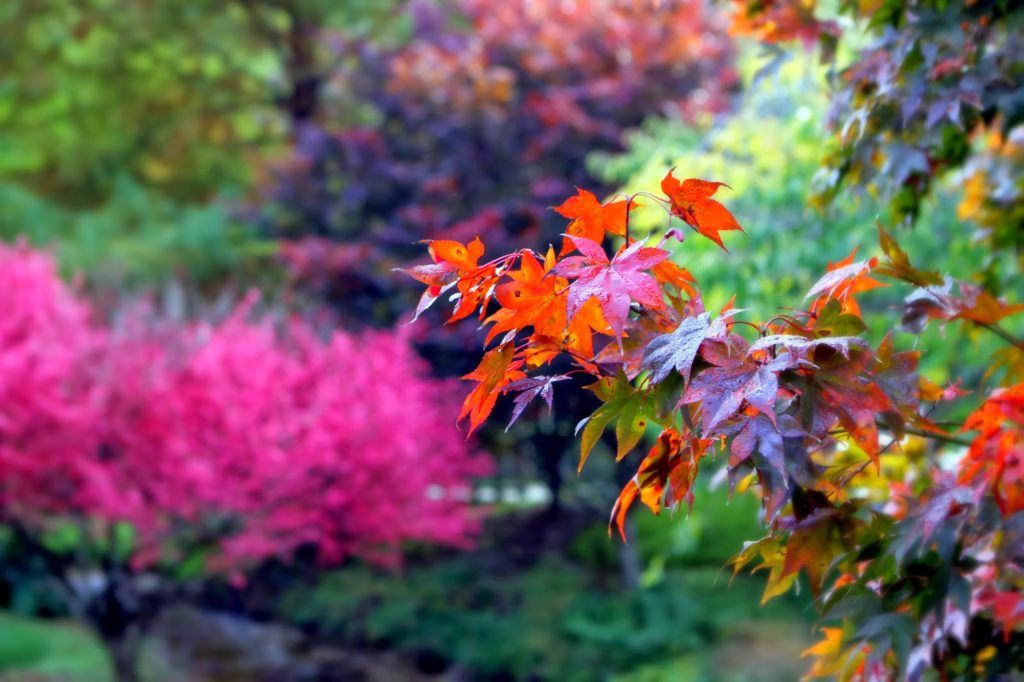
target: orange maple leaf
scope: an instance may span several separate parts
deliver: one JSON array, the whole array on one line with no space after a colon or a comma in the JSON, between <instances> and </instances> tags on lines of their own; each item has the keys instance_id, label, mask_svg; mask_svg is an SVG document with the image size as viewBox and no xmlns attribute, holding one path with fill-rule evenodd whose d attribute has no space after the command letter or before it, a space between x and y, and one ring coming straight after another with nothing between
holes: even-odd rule
<instances>
[{"instance_id":1,"label":"orange maple leaf","mask_svg":"<svg viewBox=\"0 0 1024 682\"><path fill-rule=\"evenodd\" d=\"M842 305L841 312L860 316L860 308L853 295L877 288L888 286L870 276L870 272L877 264L877 258L872 258L864 261L854 262L854 258L858 249L855 247L848 257L835 263L828 263L827 274L817 281L805 298L817 296L811 308L812 313L819 314L830 300L836 300Z\"/></svg>"},{"instance_id":2,"label":"orange maple leaf","mask_svg":"<svg viewBox=\"0 0 1024 682\"><path fill-rule=\"evenodd\" d=\"M478 384L465 399L458 420L460 421L468 416L470 421L470 434L487 419L494 407L501 388L513 382L526 377L525 373L519 369L524 362L520 359L516 359L514 343L506 343L486 353L476 369L462 378L466 380L476 380Z\"/></svg>"},{"instance_id":3,"label":"orange maple leaf","mask_svg":"<svg viewBox=\"0 0 1024 682\"><path fill-rule=\"evenodd\" d=\"M483 244L478 236L466 245L454 240L427 240L428 250L435 263L448 263L455 266L461 274L474 270L485 249Z\"/></svg>"},{"instance_id":4,"label":"orange maple leaf","mask_svg":"<svg viewBox=\"0 0 1024 682\"><path fill-rule=\"evenodd\" d=\"M655 513L659 514L664 504L671 508L683 501L692 504L692 487L698 472L699 463L711 441L692 437L684 438L677 430L669 428L664 430L646 456L634 476L621 491L612 510L612 523L616 525L622 539L626 540L624 525L627 512L637 498Z\"/></svg>"},{"instance_id":5,"label":"orange maple leaf","mask_svg":"<svg viewBox=\"0 0 1024 682\"><path fill-rule=\"evenodd\" d=\"M621 200L602 205L594 194L586 190L577 188L577 194L567 199L553 210L571 220L566 230L567 234L576 237L583 237L600 244L603 240L606 231L623 237L626 231L628 211L635 207L635 202ZM563 239L561 252L563 256L575 250L577 245L567 237Z\"/></svg>"},{"instance_id":6,"label":"orange maple leaf","mask_svg":"<svg viewBox=\"0 0 1024 682\"><path fill-rule=\"evenodd\" d=\"M733 215L719 202L711 198L721 186L729 187L723 183L691 178L680 182L670 170L661 183L661 189L670 200L672 213L683 221L727 251L718 232L735 230L744 231Z\"/></svg>"},{"instance_id":7,"label":"orange maple leaf","mask_svg":"<svg viewBox=\"0 0 1024 682\"><path fill-rule=\"evenodd\" d=\"M484 322L494 324L487 336L488 343L502 333L533 327L534 333L531 337L531 345L538 341L539 347L527 354L527 364L535 367L543 364L564 350L568 350L579 358L588 359L594 356L592 335L594 331L611 333L596 301L591 305L586 305L571 320L567 320L567 298L568 280L550 272L556 261L553 249L549 249L542 264L531 252L524 252L518 270L509 271L507 275L512 281L496 286L494 297L501 307Z\"/></svg>"},{"instance_id":8,"label":"orange maple leaf","mask_svg":"<svg viewBox=\"0 0 1024 682\"><path fill-rule=\"evenodd\" d=\"M980 481L989 486L1002 513L1008 516L1024 509L1024 383L994 391L984 404L971 414L965 422L962 431L976 430L980 433L971 444L967 456L962 460L958 480L962 485Z\"/></svg>"}]
</instances>

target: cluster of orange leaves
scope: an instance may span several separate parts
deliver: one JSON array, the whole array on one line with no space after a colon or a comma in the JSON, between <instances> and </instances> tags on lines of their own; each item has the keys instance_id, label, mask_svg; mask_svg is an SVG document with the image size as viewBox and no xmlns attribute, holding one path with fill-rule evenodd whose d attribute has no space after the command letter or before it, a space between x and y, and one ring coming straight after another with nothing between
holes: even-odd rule
<instances>
[{"instance_id":1,"label":"cluster of orange leaves","mask_svg":"<svg viewBox=\"0 0 1024 682\"><path fill-rule=\"evenodd\" d=\"M482 323L490 326L486 343L501 337L501 344L486 353L477 368L463 378L478 382L464 402L461 418L468 418L471 432L480 426L493 410L497 399L510 385L526 376L523 370L537 368L565 352L585 371L596 375L594 334L617 337L621 332L622 314L598 291L572 305L569 280L560 273L559 265L568 266L582 243L601 245L609 234L627 239L617 254L622 255L631 247L652 256L655 250L663 254L647 268L656 285L673 288L692 297L695 292L694 279L688 271L670 260L664 250L643 247L627 238L630 211L638 205L632 198L603 204L591 193L582 189L554 209L570 221L558 255L552 247L542 254L526 249L480 264L485 248L479 237L467 244L449 240L427 241L432 264L413 267L404 271L427 286L417 309L417 317L444 293L454 288L458 299L448 324L477 312ZM677 180L670 171L661 185L669 198L671 213L724 248L718 232L743 229L725 207L710 197L724 184L695 179ZM586 262L599 275L615 273L616 258L605 264ZM660 291L643 299L648 307L656 309L664 306ZM533 329L521 344L512 343L517 333L527 328ZM639 290L627 290L624 294L641 297ZM643 287L634 280L623 285Z\"/></svg>"}]
</instances>

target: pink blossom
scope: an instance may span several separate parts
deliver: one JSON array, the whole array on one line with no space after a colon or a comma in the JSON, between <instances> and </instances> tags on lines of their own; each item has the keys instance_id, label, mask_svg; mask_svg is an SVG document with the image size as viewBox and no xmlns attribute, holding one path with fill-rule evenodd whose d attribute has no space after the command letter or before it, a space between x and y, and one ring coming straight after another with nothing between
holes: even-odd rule
<instances>
[{"instance_id":1,"label":"pink blossom","mask_svg":"<svg viewBox=\"0 0 1024 682\"><path fill-rule=\"evenodd\" d=\"M60 281L49 256L20 247L0 247L0 464L0 517L38 533L60 520L131 524L137 534L133 561L138 565L178 561L192 542L210 549L208 569L235 572L269 557L286 558L301 546L315 546L321 561L334 562L353 555L393 561L403 543L416 540L461 545L471 541L479 522L469 502L473 477L489 472L490 461L474 452L454 427L459 392L433 378L402 334L380 332L358 336L340 332L324 335L299 318L277 323L243 305L224 321L173 324L140 314L113 328L95 322L88 304Z\"/></svg>"}]
</instances>

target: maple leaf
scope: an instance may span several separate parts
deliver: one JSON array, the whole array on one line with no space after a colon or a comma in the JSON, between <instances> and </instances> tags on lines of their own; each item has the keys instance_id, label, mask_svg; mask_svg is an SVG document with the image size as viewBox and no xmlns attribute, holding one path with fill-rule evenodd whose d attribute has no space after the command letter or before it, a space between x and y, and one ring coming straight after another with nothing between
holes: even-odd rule
<instances>
[{"instance_id":1,"label":"maple leaf","mask_svg":"<svg viewBox=\"0 0 1024 682\"><path fill-rule=\"evenodd\" d=\"M1008 516L1024 509L1024 383L1012 387L995 390L982 405L969 416L962 429L966 431L974 430L979 432L971 444L966 457L961 462L957 481L963 484L983 484L991 489L996 502L1003 514Z\"/></svg>"},{"instance_id":2,"label":"maple leaf","mask_svg":"<svg viewBox=\"0 0 1024 682\"><path fill-rule=\"evenodd\" d=\"M553 270L556 274L574 279L568 290L567 316L572 320L587 301L596 299L606 321L620 344L632 301L653 309L664 307L660 288L655 278L645 272L665 260L669 254L663 249L645 247L641 241L622 249L610 262L602 246L593 241L582 237L569 237L583 255L567 257L557 264Z\"/></svg>"},{"instance_id":3,"label":"maple leaf","mask_svg":"<svg viewBox=\"0 0 1024 682\"><path fill-rule=\"evenodd\" d=\"M806 675L807 678L827 677L839 679L841 674L848 666L849 662L844 655L843 644L843 629L836 627L823 627L819 629L824 638L801 653L802 659L812 655L815 659L811 668Z\"/></svg>"},{"instance_id":4,"label":"maple leaf","mask_svg":"<svg viewBox=\"0 0 1024 682\"><path fill-rule=\"evenodd\" d=\"M905 298L902 324L905 330L916 333L922 331L929 318L947 321L958 319L964 319L988 326L993 325L1005 318L1024 310L1024 304L1011 304L997 298L978 286L959 281L960 296L953 294L954 279L946 278L941 286L920 287Z\"/></svg>"},{"instance_id":5,"label":"maple leaf","mask_svg":"<svg viewBox=\"0 0 1024 682\"><path fill-rule=\"evenodd\" d=\"M564 330L566 319L564 290L568 284L566 279L548 275L554 263L554 252L550 248L543 265L532 252L524 251L520 257L520 269L508 271L507 275L512 281L495 286L494 296L501 308L484 322L494 324L484 341L488 343L499 334L532 326L539 329L539 333L556 334Z\"/></svg>"},{"instance_id":6,"label":"maple leaf","mask_svg":"<svg viewBox=\"0 0 1024 682\"><path fill-rule=\"evenodd\" d=\"M999 590L990 588L979 595L979 604L991 608L995 622L998 623L1003 633L1003 643L1009 643L1011 636L1019 630L1020 625L1024 623L1024 596L1017 590Z\"/></svg>"},{"instance_id":7,"label":"maple leaf","mask_svg":"<svg viewBox=\"0 0 1024 682\"><path fill-rule=\"evenodd\" d=\"M742 231L742 228L731 213L719 202L711 198L720 186L729 186L722 183L691 178L680 182L670 170L661 183L661 189L670 200L672 214L678 217L697 231L727 251L718 232L736 230Z\"/></svg>"},{"instance_id":8,"label":"maple leaf","mask_svg":"<svg viewBox=\"0 0 1024 682\"><path fill-rule=\"evenodd\" d=\"M828 348L848 358L852 347L863 349L869 349L867 342L860 338L851 336L837 337L808 338L798 335L778 334L763 337L750 345L748 353L753 354L759 351L778 346L798 356L805 356L819 348Z\"/></svg>"},{"instance_id":9,"label":"maple leaf","mask_svg":"<svg viewBox=\"0 0 1024 682\"><path fill-rule=\"evenodd\" d=\"M473 307L481 301L480 297L472 297L477 289L474 285L477 278L463 282L462 278L477 270L477 262L484 252L484 245L478 237L466 245L454 240L427 240L429 253L434 263L398 270L427 285L427 289L423 292L414 314L413 322L447 290L458 283L463 294L459 306L449 321L460 319L472 312Z\"/></svg>"},{"instance_id":10,"label":"maple leaf","mask_svg":"<svg viewBox=\"0 0 1024 682\"><path fill-rule=\"evenodd\" d=\"M813 433L824 433L837 421L862 450L871 457L877 467L879 463L879 435L876 420L882 414L897 411L892 399L881 389L869 372L869 367L875 358L870 352L862 351L842 357L831 348L826 347L824 352L819 352L811 359L818 368L810 377L802 390L801 403L813 418Z\"/></svg>"},{"instance_id":11,"label":"maple leaf","mask_svg":"<svg viewBox=\"0 0 1024 682\"><path fill-rule=\"evenodd\" d=\"M721 430L722 435L731 436L729 465L732 470L740 471L742 464L753 458L762 490L766 518L772 519L784 503L789 491L789 478L804 476L803 469L814 467L805 455L797 457L797 451L807 452L802 446L805 433L790 415L782 415L775 420L762 413L733 421ZM800 447L791 448L793 456L788 458L787 442Z\"/></svg>"},{"instance_id":12,"label":"maple leaf","mask_svg":"<svg viewBox=\"0 0 1024 682\"><path fill-rule=\"evenodd\" d=\"M457 241L451 240L427 240L428 251L435 263L446 263L456 267L460 273L465 273L476 269L479 259L485 251L482 241L477 237L465 245Z\"/></svg>"},{"instance_id":13,"label":"maple leaf","mask_svg":"<svg viewBox=\"0 0 1024 682\"><path fill-rule=\"evenodd\" d=\"M879 236L879 242L886 259L883 263L876 268L876 272L919 286L941 285L943 280L941 275L937 272L919 270L911 265L908 254L901 248L895 238L883 228L880 221L877 225Z\"/></svg>"},{"instance_id":14,"label":"maple leaf","mask_svg":"<svg viewBox=\"0 0 1024 682\"><path fill-rule=\"evenodd\" d=\"M622 489L612 509L609 530L610 535L612 523L616 526L622 539L626 541L624 526L627 512L638 497L654 514L660 514L663 500L672 508L684 500L692 505L692 487L698 473L699 463L711 441L693 438L684 439L680 433L673 429L665 429L659 436L658 440L645 457L633 478Z\"/></svg>"},{"instance_id":15,"label":"maple leaf","mask_svg":"<svg viewBox=\"0 0 1024 682\"><path fill-rule=\"evenodd\" d=\"M962 298L958 301L956 318L967 319L983 325L990 325L995 324L1007 317L1024 310L1024 303L1010 304L998 299L979 286L961 282L960 287Z\"/></svg>"},{"instance_id":16,"label":"maple leaf","mask_svg":"<svg viewBox=\"0 0 1024 682\"><path fill-rule=\"evenodd\" d=\"M822 493L813 489L806 491L798 486L793 494L793 505L796 524L790 527L790 536L785 546L785 557L782 567L781 579L803 570L815 598L820 594L826 571L846 549L853 522Z\"/></svg>"},{"instance_id":17,"label":"maple leaf","mask_svg":"<svg viewBox=\"0 0 1024 682\"><path fill-rule=\"evenodd\" d=\"M650 382L655 383L661 382L674 370L682 376L685 382L689 381L691 369L702 343L707 339L723 339L727 332L727 320L739 310L725 311L712 321L709 313L703 312L693 317L684 318L672 332L658 336L649 342L641 367L650 370Z\"/></svg>"},{"instance_id":18,"label":"maple leaf","mask_svg":"<svg viewBox=\"0 0 1024 682\"><path fill-rule=\"evenodd\" d=\"M507 432L512 425L520 416L530 402L538 397L542 398L547 404L549 415L552 409L553 393L553 384L571 378L565 375L556 375L554 376L545 376L529 377L515 381L503 387L502 393L519 392L513 400L514 406L513 412L505 431Z\"/></svg>"},{"instance_id":19,"label":"maple leaf","mask_svg":"<svg viewBox=\"0 0 1024 682\"><path fill-rule=\"evenodd\" d=\"M920 401L920 386L917 369L921 353L916 351L895 352L892 335L888 334L879 346L876 353L878 364L873 377L874 381L890 399L902 415L916 420L919 416L917 411ZM897 432L897 436L902 437L903 433Z\"/></svg>"},{"instance_id":20,"label":"maple leaf","mask_svg":"<svg viewBox=\"0 0 1024 682\"><path fill-rule=\"evenodd\" d=\"M515 359L515 346L511 343L506 343L487 352L476 369L462 378L466 380L476 380L478 384L465 399L458 420L460 421L468 416L470 421L470 434L492 413L501 388L527 376L519 369L524 361Z\"/></svg>"},{"instance_id":21,"label":"maple leaf","mask_svg":"<svg viewBox=\"0 0 1024 682\"><path fill-rule=\"evenodd\" d=\"M677 264L670 260L665 260L651 269L652 275L661 283L672 286L691 297L697 294L696 286L696 281L691 273Z\"/></svg>"},{"instance_id":22,"label":"maple leaf","mask_svg":"<svg viewBox=\"0 0 1024 682\"><path fill-rule=\"evenodd\" d=\"M927 492L928 496L926 500L910 513L911 522L909 530L914 542L927 544L937 529L944 524L961 509L975 501L973 493L968 487L957 484L952 474L940 470L933 473L935 480Z\"/></svg>"},{"instance_id":23,"label":"maple leaf","mask_svg":"<svg viewBox=\"0 0 1024 682\"><path fill-rule=\"evenodd\" d=\"M812 326L802 331L815 336L831 336L836 337L855 336L867 330L867 327L862 319L857 315L844 311L841 302L834 300L830 300L824 306L816 312L816 316L812 320Z\"/></svg>"},{"instance_id":24,"label":"maple leaf","mask_svg":"<svg viewBox=\"0 0 1024 682\"><path fill-rule=\"evenodd\" d=\"M484 322L493 324L486 338L488 343L500 334L532 326L534 330L526 362L534 368L557 356L563 350L569 350L579 361L594 357L593 332L610 333L610 329L602 314L596 299L590 299L569 321L567 315L567 280L552 273L556 260L553 249L549 248L542 264L530 251L523 252L519 269L506 272L511 281L496 286L493 295L501 307Z\"/></svg>"},{"instance_id":25,"label":"maple leaf","mask_svg":"<svg viewBox=\"0 0 1024 682\"><path fill-rule=\"evenodd\" d=\"M859 306L852 295L885 286L887 286L868 275L877 263L877 258L854 262L854 257L858 248L854 248L848 257L836 263L830 263L827 268L828 272L813 285L804 299L818 296L811 308L812 312L818 313L829 301L836 300L842 305L842 312L860 316Z\"/></svg>"},{"instance_id":26,"label":"maple leaf","mask_svg":"<svg viewBox=\"0 0 1024 682\"><path fill-rule=\"evenodd\" d=\"M575 429L578 435L582 430L581 443L581 456L578 467L581 472L587 458L608 425L614 420L616 424L615 432L617 441L616 460L621 460L640 440L650 422L658 422L654 404L641 392L636 390L625 375L621 372L614 377L606 377L588 387L603 403L594 413L580 422Z\"/></svg>"},{"instance_id":27,"label":"maple leaf","mask_svg":"<svg viewBox=\"0 0 1024 682\"><path fill-rule=\"evenodd\" d=\"M489 299L493 294L499 275L496 266L490 265L475 269L468 273L461 275L457 284L458 294L458 302L446 324L452 324L468 316L478 309L482 318L485 313Z\"/></svg>"},{"instance_id":28,"label":"maple leaf","mask_svg":"<svg viewBox=\"0 0 1024 682\"><path fill-rule=\"evenodd\" d=\"M723 367L712 367L700 372L692 378L681 401L685 404L701 403L702 423L702 433L706 438L713 434L716 427L738 413L745 402L775 422L774 407L778 391L778 372L792 365L787 359L777 359L765 364L760 364L738 356L734 364Z\"/></svg>"},{"instance_id":29,"label":"maple leaf","mask_svg":"<svg viewBox=\"0 0 1024 682\"><path fill-rule=\"evenodd\" d=\"M621 344L607 343L593 360L602 365L610 365L622 370L630 379L635 378L642 370L642 362L644 354L651 339L672 329L676 324L667 310L663 311L652 311L636 319L630 327L628 336L623 339Z\"/></svg>"},{"instance_id":30,"label":"maple leaf","mask_svg":"<svg viewBox=\"0 0 1024 682\"><path fill-rule=\"evenodd\" d=\"M459 277L457 267L449 263L433 263L435 264L422 265L400 270L402 272L427 285L421 296L414 313L413 322L417 320L423 312L430 308L437 299L448 289L456 284Z\"/></svg>"},{"instance_id":31,"label":"maple leaf","mask_svg":"<svg viewBox=\"0 0 1024 682\"><path fill-rule=\"evenodd\" d=\"M570 197L554 209L564 217L571 220L566 230L568 236L564 237L560 255L564 256L578 248L570 237L582 237L599 244L603 241L606 231L621 236L625 235L629 211L635 203L625 200L615 201L603 206L594 194L586 190L577 188L577 195Z\"/></svg>"},{"instance_id":32,"label":"maple leaf","mask_svg":"<svg viewBox=\"0 0 1024 682\"><path fill-rule=\"evenodd\" d=\"M765 569L769 569L769 575L761 601L762 606L773 598L787 592L792 586L796 578L795 572L783 576L785 556L785 548L781 538L776 535L770 535L760 540L745 543L743 550L729 560L728 564L733 567L734 577L746 566L756 560L760 560L760 564L754 567L753 571Z\"/></svg>"}]
</instances>

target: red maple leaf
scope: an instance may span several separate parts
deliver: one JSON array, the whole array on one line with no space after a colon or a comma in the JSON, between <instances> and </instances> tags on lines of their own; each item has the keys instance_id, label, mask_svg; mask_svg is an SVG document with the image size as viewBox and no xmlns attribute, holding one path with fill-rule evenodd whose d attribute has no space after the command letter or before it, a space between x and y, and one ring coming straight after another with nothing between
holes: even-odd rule
<instances>
[{"instance_id":1,"label":"red maple leaf","mask_svg":"<svg viewBox=\"0 0 1024 682\"><path fill-rule=\"evenodd\" d=\"M790 367L792 363L788 356L784 356L763 365L738 356L733 364L721 367L711 367L697 374L692 380L681 402L687 404L701 402L702 422L702 434L708 438L720 424L737 414L745 402L766 416L774 423L775 419L774 407L778 391L778 372Z\"/></svg>"},{"instance_id":2,"label":"red maple leaf","mask_svg":"<svg viewBox=\"0 0 1024 682\"><path fill-rule=\"evenodd\" d=\"M676 216L727 251L718 232L737 230L742 231L742 228L731 213L719 202L711 198L720 186L729 186L724 183L708 181L692 178L680 182L670 170L661 183L661 189L671 202L671 212Z\"/></svg>"}]
</instances>

